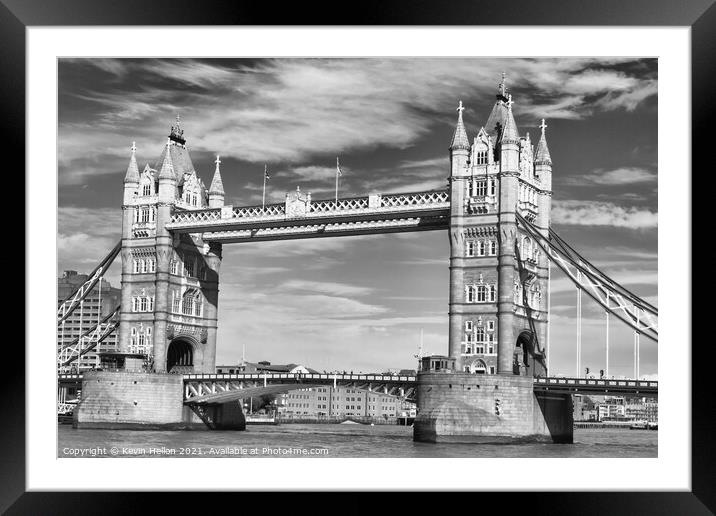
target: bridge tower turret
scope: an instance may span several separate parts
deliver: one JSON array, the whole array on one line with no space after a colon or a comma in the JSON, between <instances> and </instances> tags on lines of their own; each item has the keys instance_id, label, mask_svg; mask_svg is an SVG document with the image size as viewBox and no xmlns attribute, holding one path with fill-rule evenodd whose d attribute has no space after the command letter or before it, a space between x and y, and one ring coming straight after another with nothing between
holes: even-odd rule
<instances>
[{"instance_id":1,"label":"bridge tower turret","mask_svg":"<svg viewBox=\"0 0 716 516\"><path fill-rule=\"evenodd\" d=\"M513 358L515 338L515 319L513 286L516 274L515 244L517 229L515 212L517 208L518 185L520 173L519 164L519 136L512 110L513 101L510 94L506 103L507 111L499 145L500 150L499 185L499 255L498 259L499 293L497 306L498 316L498 374L513 374Z\"/></svg>"},{"instance_id":2,"label":"bridge tower turret","mask_svg":"<svg viewBox=\"0 0 716 516\"><path fill-rule=\"evenodd\" d=\"M139 173L136 158L136 146L134 141L131 150L131 156L124 180L124 188L123 205L130 205L132 201L137 194L137 190L139 185Z\"/></svg>"},{"instance_id":3,"label":"bridge tower turret","mask_svg":"<svg viewBox=\"0 0 716 516\"><path fill-rule=\"evenodd\" d=\"M218 155L215 161L216 166L214 174L208 193L209 207L212 208L220 208L224 206L224 199L225 195L222 178L220 172L220 165L221 161Z\"/></svg>"}]
</instances>

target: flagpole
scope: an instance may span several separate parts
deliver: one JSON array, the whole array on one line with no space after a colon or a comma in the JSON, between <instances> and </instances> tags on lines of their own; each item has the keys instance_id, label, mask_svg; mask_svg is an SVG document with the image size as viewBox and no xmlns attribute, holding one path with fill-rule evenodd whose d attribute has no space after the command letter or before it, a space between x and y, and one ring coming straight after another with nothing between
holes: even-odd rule
<instances>
[{"instance_id":1,"label":"flagpole","mask_svg":"<svg viewBox=\"0 0 716 516\"><path fill-rule=\"evenodd\" d=\"M267 166L265 163L265 168L263 178L263 186L262 205L262 212L265 208L265 202L266 182Z\"/></svg>"},{"instance_id":2,"label":"flagpole","mask_svg":"<svg viewBox=\"0 0 716 516\"><path fill-rule=\"evenodd\" d=\"M337 209L338 197L338 179L340 172L339 162L339 158L337 157L336 179L335 191L335 195L336 207Z\"/></svg>"}]
</instances>

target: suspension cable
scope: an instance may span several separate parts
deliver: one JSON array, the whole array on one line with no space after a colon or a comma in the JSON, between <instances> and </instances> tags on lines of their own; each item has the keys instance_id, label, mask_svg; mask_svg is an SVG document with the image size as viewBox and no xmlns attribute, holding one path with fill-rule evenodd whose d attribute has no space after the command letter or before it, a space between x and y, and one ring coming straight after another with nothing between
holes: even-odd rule
<instances>
[{"instance_id":1,"label":"suspension cable","mask_svg":"<svg viewBox=\"0 0 716 516\"><path fill-rule=\"evenodd\" d=\"M550 227L549 232L550 238L554 238L557 242L571 253L585 265L601 276L605 280L609 281L618 290L624 295L628 297L634 301L638 301L638 303L650 308L655 311L658 310L654 305L643 299L615 281L608 276L600 269L589 261L571 246Z\"/></svg>"},{"instance_id":2,"label":"suspension cable","mask_svg":"<svg viewBox=\"0 0 716 516\"><path fill-rule=\"evenodd\" d=\"M581 286L582 274L593 281L588 283L589 289L581 288L595 301L606 308L605 302L600 296L615 288L616 283L607 277L604 279L597 276L591 271L583 266L567 252L561 249L552 242L545 238L528 222L520 214L516 213L517 219L527 233L535 239L537 245L549 256L553 256L558 267L574 282ZM610 306L609 310L621 320L653 341L658 341L658 311L647 308L648 304L639 299L633 299L629 296L624 296L619 292L611 292L611 295L618 304L614 307ZM645 314L643 319L634 315L639 308ZM570 267L575 268L579 278L571 271ZM632 311L628 305L625 301L630 301L633 309Z\"/></svg>"}]
</instances>

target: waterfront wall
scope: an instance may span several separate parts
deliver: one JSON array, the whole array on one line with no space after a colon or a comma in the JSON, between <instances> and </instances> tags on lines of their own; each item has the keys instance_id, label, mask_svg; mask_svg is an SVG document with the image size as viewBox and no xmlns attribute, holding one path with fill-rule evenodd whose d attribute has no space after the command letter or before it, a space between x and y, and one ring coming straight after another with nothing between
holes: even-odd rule
<instances>
[{"instance_id":1,"label":"waterfront wall","mask_svg":"<svg viewBox=\"0 0 716 516\"><path fill-rule=\"evenodd\" d=\"M73 425L77 428L140 429L175 429L206 428L203 422L187 407L183 406L183 381L181 375L133 372L118 372L97 371L83 373L81 400L73 415Z\"/></svg>"},{"instance_id":2,"label":"waterfront wall","mask_svg":"<svg viewBox=\"0 0 716 516\"><path fill-rule=\"evenodd\" d=\"M420 372L418 376L417 399L417 416L414 423L414 440L425 442L511 442L515 440L572 442L571 396L555 395L537 397L533 390L533 381L531 377L507 375L482 375L454 372Z\"/></svg>"}]
</instances>

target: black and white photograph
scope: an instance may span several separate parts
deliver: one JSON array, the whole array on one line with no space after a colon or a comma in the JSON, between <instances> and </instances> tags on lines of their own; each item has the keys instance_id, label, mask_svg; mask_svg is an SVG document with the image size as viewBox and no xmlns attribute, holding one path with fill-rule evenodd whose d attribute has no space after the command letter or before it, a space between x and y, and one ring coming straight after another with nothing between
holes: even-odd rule
<instances>
[{"instance_id":1,"label":"black and white photograph","mask_svg":"<svg viewBox=\"0 0 716 516\"><path fill-rule=\"evenodd\" d=\"M531 57L258 57L254 58L66 57L57 59L57 458L379 458L659 458L659 372L665 365L658 355L658 135L660 64L656 57Z\"/></svg>"}]
</instances>

